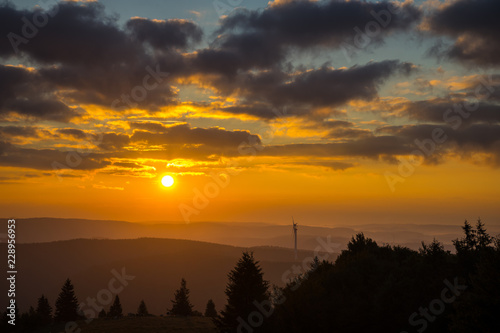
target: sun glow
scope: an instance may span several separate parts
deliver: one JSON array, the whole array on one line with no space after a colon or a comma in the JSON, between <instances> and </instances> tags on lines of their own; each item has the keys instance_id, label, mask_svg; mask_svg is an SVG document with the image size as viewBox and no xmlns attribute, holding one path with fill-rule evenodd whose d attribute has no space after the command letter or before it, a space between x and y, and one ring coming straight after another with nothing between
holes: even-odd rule
<instances>
[{"instance_id":1,"label":"sun glow","mask_svg":"<svg viewBox=\"0 0 500 333\"><path fill-rule=\"evenodd\" d=\"M162 185L166 187L171 187L174 183L174 178L171 176L167 175L163 177L161 181Z\"/></svg>"}]
</instances>

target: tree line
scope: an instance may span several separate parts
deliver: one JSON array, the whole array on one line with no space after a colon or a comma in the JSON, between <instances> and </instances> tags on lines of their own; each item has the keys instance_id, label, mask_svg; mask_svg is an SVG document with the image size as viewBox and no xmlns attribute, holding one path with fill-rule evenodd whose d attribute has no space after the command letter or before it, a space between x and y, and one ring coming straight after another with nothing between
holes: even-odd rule
<instances>
[{"instance_id":1,"label":"tree line","mask_svg":"<svg viewBox=\"0 0 500 333\"><path fill-rule=\"evenodd\" d=\"M430 333L485 333L500 332L500 238L490 236L480 218L474 227L466 220L463 226L463 237L452 241L456 252L445 251L443 244L436 240L428 244L422 243L418 252L401 246L379 245L362 233L355 235L334 262L314 260L308 272L294 278L281 288L269 288L268 282L262 279L262 273L251 255L245 254L236 267L228 276L229 282L226 290L227 300L225 307L214 320L220 332L227 333L316 332L359 333L363 332Z\"/></svg>"},{"instance_id":2,"label":"tree line","mask_svg":"<svg viewBox=\"0 0 500 333\"><path fill-rule=\"evenodd\" d=\"M75 293L75 289L69 277L64 283L58 296L55 303L55 309L54 311L46 296L42 294L38 299L36 308L30 306L27 312L19 314L17 307L15 311L16 315L16 326L8 324L9 318L6 312L1 313L2 321L0 327L2 332L32 332L55 325L60 325L65 323L88 319L84 316L79 307L79 303ZM193 306L189 300L189 290L186 284L184 277L181 281L181 287L175 293L171 309L167 309L167 315L180 316L192 316L197 315L201 316L202 314L193 310ZM120 298L117 294L107 312L104 308L98 313L98 319L118 319L124 316ZM148 310L145 301L142 299L134 316L143 317L152 316ZM207 317L216 317L217 313L214 302L211 298L207 303L204 315Z\"/></svg>"}]
</instances>

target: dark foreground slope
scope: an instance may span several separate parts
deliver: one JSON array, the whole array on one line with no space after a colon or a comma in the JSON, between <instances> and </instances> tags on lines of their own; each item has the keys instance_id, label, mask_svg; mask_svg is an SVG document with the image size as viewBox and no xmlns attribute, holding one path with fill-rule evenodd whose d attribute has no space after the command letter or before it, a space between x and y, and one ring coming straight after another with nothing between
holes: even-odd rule
<instances>
[{"instance_id":1,"label":"dark foreground slope","mask_svg":"<svg viewBox=\"0 0 500 333\"><path fill-rule=\"evenodd\" d=\"M145 301L150 313L159 315L167 313L167 308L171 307L174 292L180 285L181 278L185 278L191 293L191 300L196 310L203 312L208 299L214 299L218 311L225 302L224 292L227 281L227 273L233 268L243 251L249 250L254 252L256 259L260 261L267 280L276 285L283 285L282 276L294 265L293 250L275 247L244 248L210 243L182 240L148 238L129 240L91 240L85 239L45 243L23 244L18 245L17 254L18 277L16 298L21 311L27 311L30 305L36 306L36 299L44 293L53 307L60 289L66 278L72 279L78 300L89 305L88 297L107 302L109 291L120 289L119 296L122 302L124 314L135 313L141 300ZM312 256L312 252L300 251L300 260L305 257ZM335 256L331 254L331 260L335 260Z\"/></svg>"},{"instance_id":2,"label":"dark foreground slope","mask_svg":"<svg viewBox=\"0 0 500 333\"><path fill-rule=\"evenodd\" d=\"M191 333L213 333L217 332L215 326L210 318L202 317L157 317L126 317L118 319L97 319L87 324L83 321L77 322L78 328L81 329L81 333L170 333L176 332ZM56 327L46 328L46 331L42 330L36 333L54 332ZM57 332L63 332L65 328L61 327Z\"/></svg>"}]
</instances>

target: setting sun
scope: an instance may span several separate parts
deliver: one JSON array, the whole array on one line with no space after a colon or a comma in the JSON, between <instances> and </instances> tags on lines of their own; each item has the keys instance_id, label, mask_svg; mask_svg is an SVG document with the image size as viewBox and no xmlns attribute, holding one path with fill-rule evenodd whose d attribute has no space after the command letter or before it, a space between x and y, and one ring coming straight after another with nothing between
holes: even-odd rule
<instances>
[{"instance_id":1,"label":"setting sun","mask_svg":"<svg viewBox=\"0 0 500 333\"><path fill-rule=\"evenodd\" d=\"M500 19L500 0L192 0L188 1L30 0L0 0L0 244L2 267L7 276L0 285L0 333L65 331L118 333L191 332L404 332L451 333L500 331L500 222Z\"/></svg>"},{"instance_id":2,"label":"setting sun","mask_svg":"<svg viewBox=\"0 0 500 333\"><path fill-rule=\"evenodd\" d=\"M174 178L172 176L166 175L168 176L164 176L161 181L162 185L166 187L171 187L174 183Z\"/></svg>"}]
</instances>

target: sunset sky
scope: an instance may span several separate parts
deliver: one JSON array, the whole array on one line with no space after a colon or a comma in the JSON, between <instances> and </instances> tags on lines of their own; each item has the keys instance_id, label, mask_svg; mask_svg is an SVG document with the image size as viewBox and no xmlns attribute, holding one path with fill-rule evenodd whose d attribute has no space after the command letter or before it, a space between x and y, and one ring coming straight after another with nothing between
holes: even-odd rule
<instances>
[{"instance_id":1,"label":"sunset sky","mask_svg":"<svg viewBox=\"0 0 500 333\"><path fill-rule=\"evenodd\" d=\"M480 216L486 223L500 224L500 43L499 1L480 0L380 2L339 1L257 0L28 1L20 0L0 4L0 209L3 217L64 217L142 221L244 221L289 223L292 216L302 224L335 225L374 223L460 223ZM173 176L174 186L166 187L160 182L165 175Z\"/></svg>"}]
</instances>

